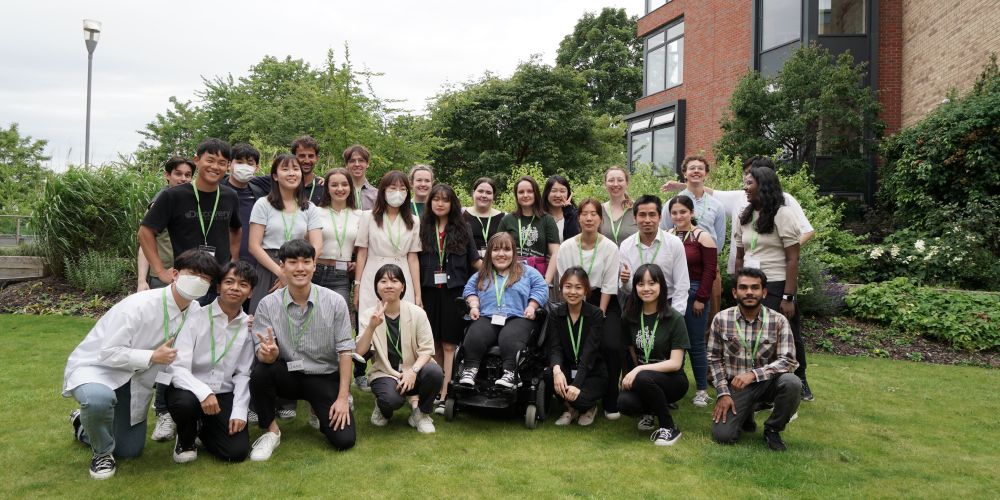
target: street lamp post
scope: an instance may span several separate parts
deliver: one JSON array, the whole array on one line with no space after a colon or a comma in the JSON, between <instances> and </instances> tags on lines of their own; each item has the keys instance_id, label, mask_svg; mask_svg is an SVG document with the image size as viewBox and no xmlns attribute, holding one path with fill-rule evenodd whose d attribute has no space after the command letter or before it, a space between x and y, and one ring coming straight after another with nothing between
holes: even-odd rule
<instances>
[{"instance_id":1,"label":"street lamp post","mask_svg":"<svg viewBox=\"0 0 1000 500\"><path fill-rule=\"evenodd\" d=\"M85 159L85 166L89 166L90 128L91 104L92 61L94 51L96 48L101 29L101 22L93 20L86 19L82 21L85 37L85 42L88 53L87 103L86 116Z\"/></svg>"}]
</instances>

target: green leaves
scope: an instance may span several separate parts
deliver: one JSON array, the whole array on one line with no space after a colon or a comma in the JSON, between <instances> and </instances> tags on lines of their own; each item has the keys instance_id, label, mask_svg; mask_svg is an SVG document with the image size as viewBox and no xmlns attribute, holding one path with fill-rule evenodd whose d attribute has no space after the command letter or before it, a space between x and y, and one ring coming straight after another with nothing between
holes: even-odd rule
<instances>
[{"instance_id":1,"label":"green leaves","mask_svg":"<svg viewBox=\"0 0 1000 500\"><path fill-rule=\"evenodd\" d=\"M42 187L51 172L41 166L51 158L43 153L47 140L34 140L29 136L22 136L18 129L18 124L12 122L7 129L0 128L0 185L8 187L0 193L0 214L30 214L39 197Z\"/></svg>"}]
</instances>

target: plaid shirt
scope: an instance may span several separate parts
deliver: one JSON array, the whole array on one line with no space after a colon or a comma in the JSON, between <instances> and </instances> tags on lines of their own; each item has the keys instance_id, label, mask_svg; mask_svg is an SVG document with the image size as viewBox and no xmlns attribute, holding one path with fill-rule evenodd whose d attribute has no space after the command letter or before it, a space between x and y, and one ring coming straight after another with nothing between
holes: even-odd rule
<instances>
[{"instance_id":1,"label":"plaid shirt","mask_svg":"<svg viewBox=\"0 0 1000 500\"><path fill-rule=\"evenodd\" d=\"M745 372L752 371L757 382L768 380L778 375L794 371L797 367L793 337L787 319L780 313L762 306L758 315L753 321L749 322L742 316L738 307L733 307L720 312L713 321L707 347L709 367L718 396L730 394L729 380ZM755 337L760 332L759 344L752 358L747 351L753 349ZM743 339L739 339L741 331Z\"/></svg>"}]
</instances>

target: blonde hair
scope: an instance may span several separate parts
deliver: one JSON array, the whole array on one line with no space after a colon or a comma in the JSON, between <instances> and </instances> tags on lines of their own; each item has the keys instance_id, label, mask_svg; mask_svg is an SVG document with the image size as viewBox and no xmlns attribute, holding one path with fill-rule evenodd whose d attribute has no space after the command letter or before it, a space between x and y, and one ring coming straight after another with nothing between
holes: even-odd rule
<instances>
[{"instance_id":1,"label":"blonde hair","mask_svg":"<svg viewBox=\"0 0 1000 500\"><path fill-rule=\"evenodd\" d=\"M416 164L410 168L408 175L411 182L413 182L415 174L420 171L425 171L431 174L432 180L434 177L434 173L432 167L428 165L424 164Z\"/></svg>"},{"instance_id":2,"label":"blonde hair","mask_svg":"<svg viewBox=\"0 0 1000 500\"><path fill-rule=\"evenodd\" d=\"M615 171L621 171L625 177L627 184L630 180L630 175L627 169L618 165L614 165L607 168L604 173L604 181L607 182L607 176L610 172ZM631 209L633 205L633 201L626 190L624 194L624 198L621 209L622 208L626 210Z\"/></svg>"}]
</instances>

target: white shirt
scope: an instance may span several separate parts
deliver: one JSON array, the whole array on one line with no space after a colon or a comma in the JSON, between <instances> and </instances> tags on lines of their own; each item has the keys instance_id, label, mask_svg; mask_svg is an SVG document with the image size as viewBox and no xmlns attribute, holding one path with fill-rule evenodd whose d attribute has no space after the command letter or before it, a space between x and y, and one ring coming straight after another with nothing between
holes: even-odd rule
<instances>
[{"instance_id":1,"label":"white shirt","mask_svg":"<svg viewBox=\"0 0 1000 500\"><path fill-rule=\"evenodd\" d=\"M192 392L200 402L212 394L233 393L233 406L230 418L246 421L249 401L249 383L254 354L254 347L247 328L247 316L241 307L237 316L230 322L217 301L191 314L183 331L176 342L177 357L168 370L172 375L172 386ZM218 361L213 363L212 337L214 337L215 357Z\"/></svg>"},{"instance_id":2,"label":"white shirt","mask_svg":"<svg viewBox=\"0 0 1000 500\"><path fill-rule=\"evenodd\" d=\"M322 253L317 257L341 261L351 261L359 226L361 210L346 208L338 213L329 207L316 207L322 227L323 242ZM338 243L338 239L342 234L343 244Z\"/></svg>"},{"instance_id":3,"label":"white shirt","mask_svg":"<svg viewBox=\"0 0 1000 500\"><path fill-rule=\"evenodd\" d=\"M184 313L179 309L169 287L144 291L128 296L105 313L70 355L64 372L63 395L70 398L72 389L87 383L99 383L115 390L131 380L131 426L146 420L156 375L166 367L150 362L153 351L165 341L164 328L164 305L166 303L168 336L180 330L185 318L200 309L199 303L192 301Z\"/></svg>"},{"instance_id":4,"label":"white shirt","mask_svg":"<svg viewBox=\"0 0 1000 500\"><path fill-rule=\"evenodd\" d=\"M611 239L598 235L598 242L595 248L590 250L582 250L582 263L580 257L581 253L580 240L581 234L567 240L561 244L556 259L558 277L562 275L568 268L575 266L581 266L587 273L592 288L600 288L602 294L611 295L617 295L619 279L620 259L618 248Z\"/></svg>"},{"instance_id":5,"label":"white shirt","mask_svg":"<svg viewBox=\"0 0 1000 500\"><path fill-rule=\"evenodd\" d=\"M743 210L749 204L745 191L739 190L737 191L715 191L713 195L723 204L730 215L731 222L730 241L730 251L727 266L727 272L731 275L735 273L736 248L736 228L740 226L739 217ZM815 232L798 201L789 193L783 192L785 205L792 210L794 216L798 223L801 234Z\"/></svg>"},{"instance_id":6,"label":"white shirt","mask_svg":"<svg viewBox=\"0 0 1000 500\"><path fill-rule=\"evenodd\" d=\"M250 215L250 224L264 225L264 233L261 245L264 250L277 250L287 241L294 239L305 239L308 231L315 229L322 229L322 224L317 207L310 202L307 210L298 210L294 213L288 213L275 209L266 197L262 197L255 202ZM288 237L286 239L286 229Z\"/></svg>"},{"instance_id":7,"label":"white shirt","mask_svg":"<svg viewBox=\"0 0 1000 500\"><path fill-rule=\"evenodd\" d=\"M637 269L651 259L662 269L667 283L671 306L681 315L685 315L690 285L686 256L682 241L676 236L659 229L657 235L649 247L640 242L641 233L637 232L622 242L620 249L621 262L628 264L631 275L629 281L622 286L619 295L625 295L631 292L631 284Z\"/></svg>"}]
</instances>

